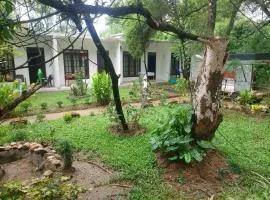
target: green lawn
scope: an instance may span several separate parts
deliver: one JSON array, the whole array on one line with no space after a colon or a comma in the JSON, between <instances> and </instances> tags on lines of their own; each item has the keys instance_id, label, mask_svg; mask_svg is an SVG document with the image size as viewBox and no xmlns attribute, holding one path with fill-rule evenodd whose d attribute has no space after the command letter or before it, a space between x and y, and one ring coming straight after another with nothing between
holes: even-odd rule
<instances>
[{"instance_id":1,"label":"green lawn","mask_svg":"<svg viewBox=\"0 0 270 200\"><path fill-rule=\"evenodd\" d=\"M53 111L57 109L58 107L57 103L58 101L62 101L63 103L62 107L71 107L73 104L71 100L70 99L70 92L68 91L55 91L53 92L38 92L31 96L28 101L31 103L30 112L42 111L40 108L41 108L40 104L45 103L47 103L49 111ZM86 104L86 103L88 99L90 103L95 101L94 97L90 95L91 93L89 89L87 97L79 98L77 99L76 104L77 105L81 105ZM128 87L120 87L120 96L123 97L128 97L129 89ZM43 112L47 112L45 111L43 111Z\"/></svg>"},{"instance_id":2,"label":"green lawn","mask_svg":"<svg viewBox=\"0 0 270 200\"><path fill-rule=\"evenodd\" d=\"M175 192L166 184L161 181L160 170L156 165L150 141L151 133L159 123L160 118L175 109L176 105L168 107L158 107L146 109L140 122L146 127L147 133L141 136L131 137L120 137L108 133L106 127L109 123L107 119L102 115L85 117L73 120L70 124L66 124L63 120L51 121L46 121L32 124L18 130L14 130L9 126L3 126L0 130L0 143L10 142L13 131L26 131L28 140L48 140L60 138L65 138L69 139L77 150L82 150L89 151L89 156L93 158L98 158L109 167L113 167L121 173L119 179L131 181L135 186L132 192L132 199L182 199L180 194ZM230 162L240 167L242 175L242 182L235 186L226 188L226 191L216 196L219 199L255 199L266 191L261 189L258 183L251 178L250 171L255 171L260 173L265 176L268 176L270 171L270 155L269 151L270 143L270 118L264 118L248 116L234 111L225 111L225 116L224 121L220 127L216 137L214 143L218 150L222 152ZM55 129L54 134L50 131L52 127Z\"/></svg>"}]
</instances>

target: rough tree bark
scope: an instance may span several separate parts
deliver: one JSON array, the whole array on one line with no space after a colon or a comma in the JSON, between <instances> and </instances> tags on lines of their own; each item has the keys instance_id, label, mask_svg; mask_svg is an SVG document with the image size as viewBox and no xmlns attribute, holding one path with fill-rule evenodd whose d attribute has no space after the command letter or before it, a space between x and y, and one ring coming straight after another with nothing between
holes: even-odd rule
<instances>
[{"instance_id":1,"label":"rough tree bark","mask_svg":"<svg viewBox=\"0 0 270 200\"><path fill-rule=\"evenodd\" d=\"M224 62L226 55L227 40L224 38L214 38L205 42L206 48L202 65L195 84L195 92L193 96L193 104L194 110L193 121L194 123L192 129L193 134L195 138L200 139L211 139L219 125L222 121L222 115L219 110L220 106L219 99L220 88L221 86L224 69Z\"/></svg>"}]
</instances>

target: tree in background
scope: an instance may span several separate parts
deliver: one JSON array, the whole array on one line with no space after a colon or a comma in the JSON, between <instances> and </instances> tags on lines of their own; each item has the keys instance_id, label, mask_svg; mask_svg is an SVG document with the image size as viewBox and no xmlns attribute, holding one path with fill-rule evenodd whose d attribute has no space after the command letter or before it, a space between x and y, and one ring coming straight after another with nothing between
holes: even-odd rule
<instances>
[{"instance_id":1,"label":"tree in background","mask_svg":"<svg viewBox=\"0 0 270 200\"><path fill-rule=\"evenodd\" d=\"M112 1L116 5L111 4L107 6L101 1L96 1L96 5L90 5L79 0L66 1L42 0L37 1L46 6L54 8L57 11L54 13L66 20L71 20L79 32L83 33L84 22L99 52L104 59L107 71L110 75L112 80L113 92L115 102L118 115L122 123L124 129L128 129L123 113L120 100L118 85L118 77L115 72L114 67L93 25L93 21L97 16L105 14L115 18L130 18L130 20L136 21L135 25L138 27L141 33L133 37L137 39L141 39L141 42L137 41L140 47L147 45L147 40L152 34L158 31L170 34L181 41L190 41L199 42L204 49L204 54L201 68L195 84L195 91L193 95L193 107L194 111L192 132L195 138L200 139L211 139L222 120L222 115L219 110L220 105L219 103L220 87L222 80L223 71L227 56L227 50L228 38L233 28L238 12L245 1L240 0L232 1L233 0L224 1L210 0L206 1L190 0L178 1L174 0L130 1ZM188 15L184 15L180 22L175 21L173 17L176 14L170 14L171 8L175 7L180 8L187 5L193 11ZM218 23L223 23L224 29L218 29ZM268 11L268 5L263 2L263 6L259 5ZM143 52L145 48L141 48L136 54L140 51ZM200 11L204 13L196 15ZM191 21L187 16L191 16ZM220 33L224 30L224 35ZM195 5L201 5L196 8ZM159 8L163 8L160 12ZM187 8L183 7L184 11ZM180 9L179 14L182 14Z\"/></svg>"}]
</instances>

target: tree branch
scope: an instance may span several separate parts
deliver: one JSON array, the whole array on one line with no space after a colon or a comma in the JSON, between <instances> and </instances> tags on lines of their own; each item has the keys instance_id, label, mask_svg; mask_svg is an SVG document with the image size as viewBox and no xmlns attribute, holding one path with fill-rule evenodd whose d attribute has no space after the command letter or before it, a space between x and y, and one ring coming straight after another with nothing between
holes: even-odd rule
<instances>
[{"instance_id":1,"label":"tree branch","mask_svg":"<svg viewBox=\"0 0 270 200\"><path fill-rule=\"evenodd\" d=\"M28 98L43 86L42 84L38 84L31 88L26 91L25 91L19 96L7 104L6 106L1 109L0 110L0 120L2 119L11 111L22 102L26 100Z\"/></svg>"},{"instance_id":2,"label":"tree branch","mask_svg":"<svg viewBox=\"0 0 270 200\"><path fill-rule=\"evenodd\" d=\"M192 40L199 41L204 41L211 38L208 37L200 36L190 33L184 31L175 27L172 25L167 23L160 20L158 20L153 17L148 9L144 8L142 4L136 5L118 7L110 8L112 7L107 7L96 5L95 6L91 5L85 5L84 3L76 4L69 4L65 5L61 3L57 2L53 0L40 0L38 1L45 5L50 6L60 11L65 13L86 14L105 14L114 17L125 16L131 14L137 14L142 16L146 19L146 23L153 29L160 31L165 31L175 33L179 38Z\"/></svg>"}]
</instances>

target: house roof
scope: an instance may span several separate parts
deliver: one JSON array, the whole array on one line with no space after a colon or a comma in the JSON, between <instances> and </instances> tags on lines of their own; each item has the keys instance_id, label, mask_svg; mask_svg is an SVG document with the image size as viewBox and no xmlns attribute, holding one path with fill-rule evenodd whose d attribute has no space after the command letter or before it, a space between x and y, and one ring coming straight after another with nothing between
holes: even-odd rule
<instances>
[{"instance_id":1,"label":"house roof","mask_svg":"<svg viewBox=\"0 0 270 200\"><path fill-rule=\"evenodd\" d=\"M270 53L238 53L234 54L230 54L228 60L233 60L238 59L242 61L270 61Z\"/></svg>"}]
</instances>

